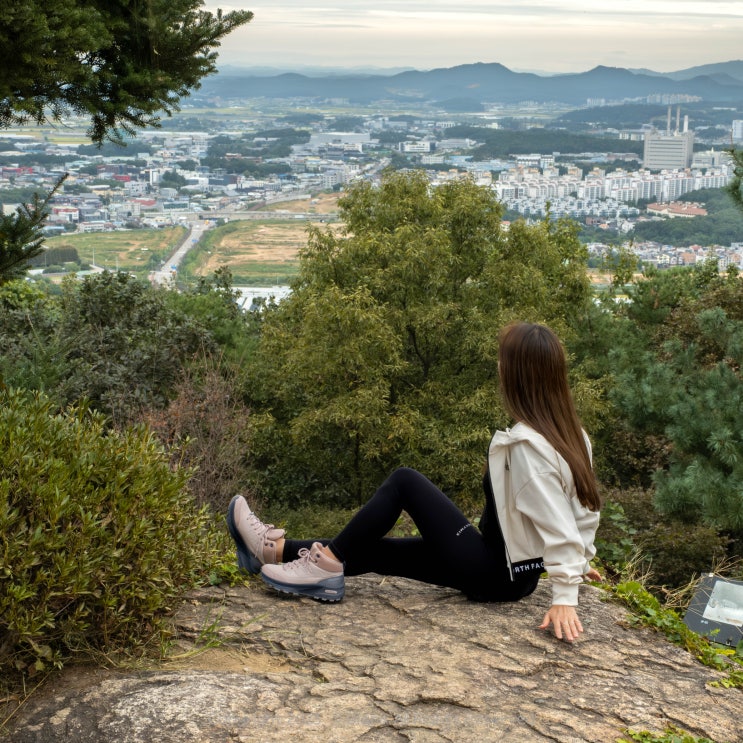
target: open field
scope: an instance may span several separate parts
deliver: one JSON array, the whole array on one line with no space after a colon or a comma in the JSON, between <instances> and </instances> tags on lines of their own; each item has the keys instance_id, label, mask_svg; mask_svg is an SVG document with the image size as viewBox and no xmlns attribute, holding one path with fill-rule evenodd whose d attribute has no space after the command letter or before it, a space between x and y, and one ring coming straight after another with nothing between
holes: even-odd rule
<instances>
[{"instance_id":1,"label":"open field","mask_svg":"<svg viewBox=\"0 0 743 743\"><path fill-rule=\"evenodd\" d=\"M313 214L323 215L324 214L335 214L338 210L338 200L341 194L335 193L320 193L309 198L271 203L261 207L261 211L266 211Z\"/></svg>"},{"instance_id":2,"label":"open field","mask_svg":"<svg viewBox=\"0 0 743 743\"><path fill-rule=\"evenodd\" d=\"M169 256L187 233L184 227L171 227L169 228L63 235L49 238L44 242L48 248L67 246L76 248L81 261L112 270L124 270L144 275Z\"/></svg>"},{"instance_id":3,"label":"open field","mask_svg":"<svg viewBox=\"0 0 743 743\"><path fill-rule=\"evenodd\" d=\"M223 267L227 267L231 270L235 284L265 286L284 284L296 275L298 267L298 252L307 244L307 230L308 222L290 219L265 221L239 220L230 222L207 233L205 242L187 263L188 271L199 276L206 276ZM324 225L317 221L318 226L340 229L340 224ZM290 202L284 202L281 206L287 209Z\"/></svg>"}]
</instances>

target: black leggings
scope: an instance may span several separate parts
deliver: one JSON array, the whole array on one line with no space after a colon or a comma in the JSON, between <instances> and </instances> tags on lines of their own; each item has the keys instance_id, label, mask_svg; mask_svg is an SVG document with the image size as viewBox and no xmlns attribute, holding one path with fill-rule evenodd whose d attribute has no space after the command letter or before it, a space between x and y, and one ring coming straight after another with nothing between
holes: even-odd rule
<instances>
[{"instance_id":1,"label":"black leggings","mask_svg":"<svg viewBox=\"0 0 743 743\"><path fill-rule=\"evenodd\" d=\"M283 559L286 563L296 558L300 549L309 547L316 541L328 546L338 558L344 562L345 574L351 576L372 572L384 575L405 577L460 590L473 600L488 601L516 601L534 592L539 576L511 580L502 539L486 541L478 530L444 494L423 475L411 468L401 468L392 473L371 498L353 517L344 529L332 540L285 540ZM402 511L406 511L416 524L421 537L401 538L385 537L397 521Z\"/></svg>"}]
</instances>

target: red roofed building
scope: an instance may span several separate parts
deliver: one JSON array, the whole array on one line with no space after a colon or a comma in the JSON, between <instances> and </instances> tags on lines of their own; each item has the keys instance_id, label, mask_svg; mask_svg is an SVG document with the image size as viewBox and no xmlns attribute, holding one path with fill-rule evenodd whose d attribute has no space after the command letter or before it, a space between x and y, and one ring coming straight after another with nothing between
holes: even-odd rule
<instances>
[{"instance_id":1,"label":"red roofed building","mask_svg":"<svg viewBox=\"0 0 743 743\"><path fill-rule=\"evenodd\" d=\"M692 218L702 216L707 216L707 211L698 204L683 202L671 202L666 204L662 203L657 203L649 204L646 209L648 214L653 214L673 218L677 217L686 218Z\"/></svg>"}]
</instances>

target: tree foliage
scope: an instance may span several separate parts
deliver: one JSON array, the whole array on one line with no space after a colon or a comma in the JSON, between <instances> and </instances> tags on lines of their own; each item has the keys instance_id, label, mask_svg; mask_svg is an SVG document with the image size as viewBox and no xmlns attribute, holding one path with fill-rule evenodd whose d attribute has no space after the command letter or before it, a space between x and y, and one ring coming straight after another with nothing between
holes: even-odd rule
<instances>
[{"instance_id":1,"label":"tree foliage","mask_svg":"<svg viewBox=\"0 0 743 743\"><path fill-rule=\"evenodd\" d=\"M266 315L259 351L250 366L254 457L262 488L270 496L294 502L305 496L347 503L363 501L389 470L400 463L420 468L455 497L479 501L481 463L492 428L507 423L497 395L497 338L500 325L512 318L543 320L567 334L569 321L588 301L590 293L585 270L586 254L571 225L561 222L528 226L520 221L506 233L501 226L501 208L491 191L465 181L432 188L421 173L388 174L379 189L365 182L353 187L340 203L344 233L311 228L292 294Z\"/></svg>"},{"instance_id":2,"label":"tree foliage","mask_svg":"<svg viewBox=\"0 0 743 743\"><path fill-rule=\"evenodd\" d=\"M0 377L9 386L44 391L61 406L87 399L93 408L110 416L118 424L130 422L146 407L161 407L167 402L169 394L184 367L196 356L215 349L214 337L193 315L169 305L166 291L152 289L126 273L104 273L65 283L61 297L49 298L37 291L21 291L14 288L18 282L9 283L0 294L0 347L4 348L0 360Z\"/></svg>"},{"instance_id":3,"label":"tree foliage","mask_svg":"<svg viewBox=\"0 0 743 743\"><path fill-rule=\"evenodd\" d=\"M729 152L733 160L733 178L728 185L727 190L740 210L743 211L743 150L736 150L734 149Z\"/></svg>"},{"instance_id":4,"label":"tree foliage","mask_svg":"<svg viewBox=\"0 0 743 743\"><path fill-rule=\"evenodd\" d=\"M66 177L62 177L57 183L54 189L44 198L35 193L30 205L22 204L13 215L0 214L0 285L24 275L34 258L42 253L44 237L42 231L44 222L49 213L49 202Z\"/></svg>"},{"instance_id":5,"label":"tree foliage","mask_svg":"<svg viewBox=\"0 0 743 743\"><path fill-rule=\"evenodd\" d=\"M70 112L91 118L90 135L94 142L148 125L156 125L160 114L169 114L178 109L179 100L200 84L201 78L216 71L216 49L225 35L253 18L251 12L242 10L215 14L202 10L203 0L26 0L2 4L0 16L0 128L32 120L41 123L49 117L55 120Z\"/></svg>"},{"instance_id":6,"label":"tree foliage","mask_svg":"<svg viewBox=\"0 0 743 743\"><path fill-rule=\"evenodd\" d=\"M743 216L734 206L733 202L725 193L720 192L727 202L727 207L693 219L669 218L645 221L636 223L633 233L636 241L648 240L683 247L694 245L708 246L713 245L727 246L738 241L743 233Z\"/></svg>"},{"instance_id":7,"label":"tree foliage","mask_svg":"<svg viewBox=\"0 0 743 743\"><path fill-rule=\"evenodd\" d=\"M647 443L652 436L665 455L653 474L656 507L663 513L691 523L702 523L737 534L743 533L743 381L740 370L743 359L743 284L735 271L719 276L714 261L699 267L657 272L638 282L609 331L609 347L605 359L615 379L611 395L620 420Z\"/></svg>"},{"instance_id":8,"label":"tree foliage","mask_svg":"<svg viewBox=\"0 0 743 743\"><path fill-rule=\"evenodd\" d=\"M533 128L520 131L505 129L495 130L483 127L460 125L447 130L447 137L465 137L483 143L472 152L473 160L483 160L493 158L506 157L515 153L552 152L575 153L595 151L599 149L642 154L642 143L625 140L615 140L583 134L574 134L559 130L553 130L542 128Z\"/></svg>"}]
</instances>

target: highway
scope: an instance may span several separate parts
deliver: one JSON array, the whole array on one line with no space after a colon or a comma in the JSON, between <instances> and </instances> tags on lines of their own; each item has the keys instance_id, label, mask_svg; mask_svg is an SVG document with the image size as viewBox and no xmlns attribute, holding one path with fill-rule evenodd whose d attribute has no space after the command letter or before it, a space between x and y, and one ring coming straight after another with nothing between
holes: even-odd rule
<instances>
[{"instance_id":1,"label":"highway","mask_svg":"<svg viewBox=\"0 0 743 743\"><path fill-rule=\"evenodd\" d=\"M173 286L180 264L188 251L198 243L205 231L213 225L213 221L195 220L189 223L189 232L184 240L176 250L165 262L161 269L151 272L149 277L152 284L158 286Z\"/></svg>"}]
</instances>

